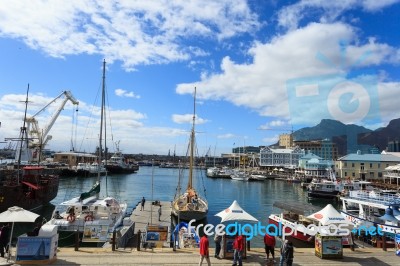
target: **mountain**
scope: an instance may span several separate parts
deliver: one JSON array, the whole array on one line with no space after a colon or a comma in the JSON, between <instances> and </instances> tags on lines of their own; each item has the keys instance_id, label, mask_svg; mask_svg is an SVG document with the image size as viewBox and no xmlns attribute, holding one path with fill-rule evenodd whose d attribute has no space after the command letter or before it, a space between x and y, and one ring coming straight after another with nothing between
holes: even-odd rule
<instances>
[{"instance_id":1,"label":"mountain","mask_svg":"<svg viewBox=\"0 0 400 266\"><path fill-rule=\"evenodd\" d=\"M298 130L293 133L293 137L295 141L302 141L324 139L329 139L337 145L339 155L344 155L350 153L354 153L358 150L361 150L367 153L371 147L375 145L375 142L370 142L370 138L366 136L371 136L373 131L364 127L352 124L347 125L342 123L342 122L330 119L323 119L319 124L313 127L308 127ZM365 136L365 141L361 143L358 139L360 135Z\"/></svg>"},{"instance_id":2,"label":"mountain","mask_svg":"<svg viewBox=\"0 0 400 266\"><path fill-rule=\"evenodd\" d=\"M399 140L400 138L400 118L392 120L391 120L387 126L377 129L377 130L360 134L358 140L360 144L374 145L381 150L385 150L388 145L388 142L391 141Z\"/></svg>"},{"instance_id":3,"label":"mountain","mask_svg":"<svg viewBox=\"0 0 400 266\"><path fill-rule=\"evenodd\" d=\"M328 119L322 119L320 123L313 127L308 127L295 131L293 135L295 140L304 140L323 139L327 139L325 138L331 139L334 137L350 135L357 135L363 133L368 133L373 131L364 127L352 124L348 125L344 124L339 121Z\"/></svg>"}]
</instances>

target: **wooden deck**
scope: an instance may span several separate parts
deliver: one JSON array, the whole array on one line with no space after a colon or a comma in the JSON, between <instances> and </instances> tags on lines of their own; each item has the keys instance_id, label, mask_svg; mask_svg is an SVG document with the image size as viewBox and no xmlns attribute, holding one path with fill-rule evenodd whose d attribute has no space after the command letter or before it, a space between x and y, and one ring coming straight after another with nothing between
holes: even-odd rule
<instances>
[{"instance_id":1,"label":"wooden deck","mask_svg":"<svg viewBox=\"0 0 400 266\"><path fill-rule=\"evenodd\" d=\"M142 232L146 231L147 225L171 226L171 213L172 209L171 204L173 203L166 201L160 201L162 213L161 217L159 222L159 216L158 211L160 207L159 205L152 205L151 201L146 201L143 211L140 211L141 207L140 203L136 206L132 213L130 217L133 222L134 220L135 226L134 232L136 235L139 230Z\"/></svg>"},{"instance_id":2,"label":"wooden deck","mask_svg":"<svg viewBox=\"0 0 400 266\"><path fill-rule=\"evenodd\" d=\"M138 239L138 232L141 231L141 241L142 245L144 245L146 234L148 228L152 228L151 231L158 231L154 229L157 228L164 232L167 231L167 237L165 237L165 233L160 233L165 240L162 244L162 246L169 246L171 237L172 225L171 217L172 207L172 202L162 201L158 203L153 205L151 201L146 201L144 208L141 212L141 206L140 201L136 206L132 212L130 218L134 223L134 237L132 245L137 247ZM159 213L158 212L161 204L161 215L159 218Z\"/></svg>"}]
</instances>

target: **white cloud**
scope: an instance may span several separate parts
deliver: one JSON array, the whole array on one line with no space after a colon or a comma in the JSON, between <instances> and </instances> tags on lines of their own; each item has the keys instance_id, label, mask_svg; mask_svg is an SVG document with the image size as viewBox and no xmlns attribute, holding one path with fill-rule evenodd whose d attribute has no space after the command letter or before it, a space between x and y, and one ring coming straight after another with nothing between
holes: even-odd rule
<instances>
[{"instance_id":1,"label":"white cloud","mask_svg":"<svg viewBox=\"0 0 400 266\"><path fill-rule=\"evenodd\" d=\"M178 124L192 124L193 120L193 114L187 114L181 115L177 114L173 114L172 117L172 121ZM196 115L195 117L195 121L196 125L207 123L209 121L206 119L200 118L200 117Z\"/></svg>"},{"instance_id":2,"label":"white cloud","mask_svg":"<svg viewBox=\"0 0 400 266\"><path fill-rule=\"evenodd\" d=\"M140 95L137 95L133 92L129 92L125 90L121 89L116 89L115 92L116 95L122 97L134 98L139 99L140 97Z\"/></svg>"},{"instance_id":3,"label":"white cloud","mask_svg":"<svg viewBox=\"0 0 400 266\"><path fill-rule=\"evenodd\" d=\"M256 15L252 13L245 0L236 0L214 1L210 0L198 1L82 1L78 0L60 1L30 0L32 1L3 1L0 7L0 36L20 39L33 49L39 50L53 57L63 58L68 55L85 54L95 54L106 55L109 62L120 60L126 70L134 70L137 64L160 64L185 60L195 57L201 57L209 54L199 46L187 45L184 41L191 41L193 37L201 39L220 41L241 34L255 31L259 26Z\"/></svg>"},{"instance_id":4,"label":"white cloud","mask_svg":"<svg viewBox=\"0 0 400 266\"><path fill-rule=\"evenodd\" d=\"M322 94L318 101L310 100L308 108L298 108L290 102L288 97L294 97L289 81L308 82L316 81L325 86L336 84L346 73L358 72L363 73L361 67L371 67L378 68L381 64L399 62L398 58L392 55L399 55L399 49L371 39L366 43L359 42L357 29L343 23L326 24L312 23L303 28L298 29L276 37L266 43L256 42L248 52L253 58L252 62L244 64L236 63L226 56L221 63L221 72L202 76L201 81L193 83L184 83L177 86L176 91L181 94L190 93L195 84L200 88L197 93L199 98L211 100L224 100L239 106L243 106L251 109L266 117L274 117L281 120L289 120L289 123L300 123L317 124L325 116L321 111L327 106L327 98ZM388 109L385 104L381 103L381 108ZM346 53L341 52L344 46ZM308 101L301 101L302 105ZM343 40L347 41L347 47Z\"/></svg>"},{"instance_id":5,"label":"white cloud","mask_svg":"<svg viewBox=\"0 0 400 266\"><path fill-rule=\"evenodd\" d=\"M368 12L375 12L399 2L398 0L385 0L381 1L369 0L354 0L336 1L314 0L302 0L290 5L289 5L281 9L278 13L278 24L286 29L293 30L298 28L300 23L304 19L311 18L314 22L331 23L341 19L341 17L346 15L345 12L351 10L359 10L360 8ZM352 21L356 20L353 16L349 19Z\"/></svg>"}]
</instances>

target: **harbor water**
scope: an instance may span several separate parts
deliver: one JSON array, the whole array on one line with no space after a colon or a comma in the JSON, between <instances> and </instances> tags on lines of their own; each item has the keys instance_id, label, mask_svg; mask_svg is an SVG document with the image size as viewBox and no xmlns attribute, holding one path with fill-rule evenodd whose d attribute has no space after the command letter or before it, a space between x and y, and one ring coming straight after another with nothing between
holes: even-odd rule
<instances>
[{"instance_id":1,"label":"harbor water","mask_svg":"<svg viewBox=\"0 0 400 266\"><path fill-rule=\"evenodd\" d=\"M300 184L296 184L278 180L274 180L247 182L237 181L229 179L216 179L206 177L205 170L196 169L194 176L193 183L199 194L205 195L209 205L209 210L207 219L207 223L216 225L222 221L220 217L214 216L219 212L228 208L235 199L243 209L256 218L265 226L268 222L268 217L271 213L280 211L272 206L275 201L292 201L309 203L306 192L301 188ZM168 168L150 167L142 166L136 174L101 176L101 196L112 196L120 200L128 203L129 213L144 196L149 204L153 200L172 201L177 190L178 184L181 183L181 191L185 191L187 184L187 175L181 175L181 181L179 178L179 169L175 168ZM61 177L60 182L59 189L57 197L51 202L53 206L48 206L36 211L39 214L46 219L50 218L55 205L67 200L89 190L96 181L98 177ZM252 247L264 247L263 243L262 236L256 236L251 242ZM327 204L332 202L321 200L315 200L312 204L322 208ZM214 241L210 241L211 246Z\"/></svg>"}]
</instances>

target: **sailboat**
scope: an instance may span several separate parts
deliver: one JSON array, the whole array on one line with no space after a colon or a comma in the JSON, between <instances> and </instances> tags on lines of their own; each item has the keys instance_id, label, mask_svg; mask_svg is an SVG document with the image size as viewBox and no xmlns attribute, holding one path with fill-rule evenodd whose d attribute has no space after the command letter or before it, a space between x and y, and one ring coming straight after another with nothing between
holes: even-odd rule
<instances>
[{"instance_id":1,"label":"sailboat","mask_svg":"<svg viewBox=\"0 0 400 266\"><path fill-rule=\"evenodd\" d=\"M193 219L197 220L201 220L205 218L208 212L208 204L205 198L201 197L193 186L193 180L194 158L195 130L195 121L196 111L195 107L196 101L196 89L195 87L194 98L194 110L193 114L192 127L189 144L190 146L189 167L188 172L189 172L187 189L184 193L180 195L178 194L175 198L172 205L172 212L179 220L184 221L189 221ZM178 188L180 185L178 183Z\"/></svg>"},{"instance_id":2,"label":"sailboat","mask_svg":"<svg viewBox=\"0 0 400 266\"><path fill-rule=\"evenodd\" d=\"M20 132L20 137L16 139L11 138L10 140L18 141L17 158L16 170L7 177L6 175L0 184L0 212L6 211L9 207L16 206L22 207L23 209L32 210L39 208L47 204L57 196L59 185L59 175L54 175L46 174L43 166L39 165L29 165L22 167L22 174L21 171L21 162L22 156L29 163L31 155L29 152L28 145L29 140L26 125L29 89L29 85L28 84L25 103L25 111L23 125Z\"/></svg>"},{"instance_id":3,"label":"sailboat","mask_svg":"<svg viewBox=\"0 0 400 266\"><path fill-rule=\"evenodd\" d=\"M58 205L55 209L51 220L46 224L57 225L59 231L77 231L83 233L82 242L106 242L110 240L114 231L121 226L127 209L127 204L120 202L114 198L108 196L104 198L99 198L100 190L100 172L99 170L97 180L93 186L89 191L83 193L78 197L73 198ZM101 115L99 139L99 147L98 152L99 162L103 157L103 150L102 146L103 136L103 129L105 132L105 123L103 123L105 115L105 59L103 65L102 92Z\"/></svg>"},{"instance_id":4,"label":"sailboat","mask_svg":"<svg viewBox=\"0 0 400 266\"><path fill-rule=\"evenodd\" d=\"M241 161L240 158L240 148L239 151L239 167L238 169L234 169L233 173L231 175L231 179L233 180L244 181L248 181L250 179L250 175L246 172L245 165L245 163L243 163L243 169L240 168ZM243 153L244 151L244 146L243 148Z\"/></svg>"}]
</instances>

